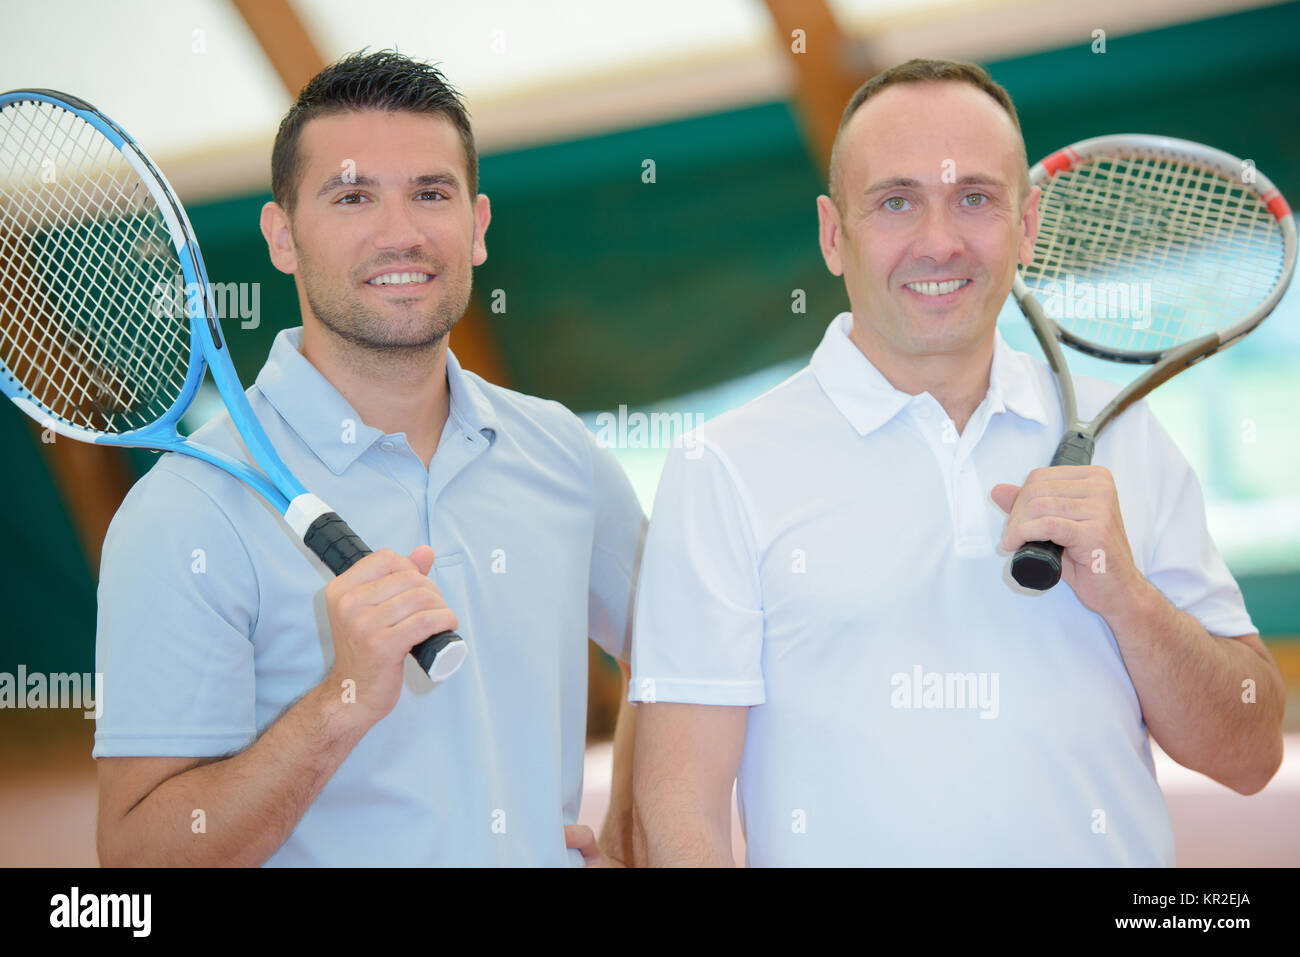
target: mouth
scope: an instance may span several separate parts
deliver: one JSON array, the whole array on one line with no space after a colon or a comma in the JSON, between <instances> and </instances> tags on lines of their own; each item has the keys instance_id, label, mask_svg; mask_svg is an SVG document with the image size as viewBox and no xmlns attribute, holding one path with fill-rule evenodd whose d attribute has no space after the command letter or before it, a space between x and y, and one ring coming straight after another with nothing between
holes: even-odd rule
<instances>
[{"instance_id":1,"label":"mouth","mask_svg":"<svg viewBox=\"0 0 1300 957\"><path fill-rule=\"evenodd\" d=\"M387 271L375 275L366 281L366 285L377 287L411 289L425 286L435 278L434 274L417 271Z\"/></svg>"},{"instance_id":2,"label":"mouth","mask_svg":"<svg viewBox=\"0 0 1300 957\"><path fill-rule=\"evenodd\" d=\"M927 300L938 301L944 301L954 296L972 283L969 279L949 279L951 280L923 281L904 283L905 288Z\"/></svg>"}]
</instances>

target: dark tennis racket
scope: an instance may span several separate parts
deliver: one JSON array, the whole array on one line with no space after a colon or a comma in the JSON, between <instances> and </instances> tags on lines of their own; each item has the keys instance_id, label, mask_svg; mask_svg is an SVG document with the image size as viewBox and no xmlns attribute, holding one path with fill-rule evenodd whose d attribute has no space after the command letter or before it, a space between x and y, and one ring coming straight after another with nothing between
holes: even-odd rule
<instances>
[{"instance_id":1,"label":"dark tennis racket","mask_svg":"<svg viewBox=\"0 0 1300 957\"><path fill-rule=\"evenodd\" d=\"M22 411L62 436L96 444L141 447L188 454L225 470L264 496L284 517L291 530L338 576L371 551L330 507L303 488L280 459L250 407L226 348L199 248L182 205L148 156L120 127L84 101L55 91L32 89L0 94L0 387ZM261 472L220 452L182 438L175 427L196 396L208 367L226 408ZM455 672L468 654L464 640L450 630L425 640L410 651L431 678L439 682Z\"/></svg>"},{"instance_id":2,"label":"dark tennis racket","mask_svg":"<svg viewBox=\"0 0 1300 957\"><path fill-rule=\"evenodd\" d=\"M1296 265L1297 241L1294 217L1278 189L1249 163L1200 144L1157 136L1126 134L1088 139L1054 153L1031 169L1030 183L1042 189L1033 264L1018 270L1012 291L1041 345L1055 376L1067 429L1050 465L1090 465L1096 436L1115 417L1166 380L1250 333L1272 312L1288 286ZM1084 353L1110 361L1151 365L1089 421L1078 420L1072 382L1058 340ZM1017 551L1011 562L1012 577L1024 587L1045 591L1060 581L1062 547L1052 542L1028 542Z\"/></svg>"}]
</instances>

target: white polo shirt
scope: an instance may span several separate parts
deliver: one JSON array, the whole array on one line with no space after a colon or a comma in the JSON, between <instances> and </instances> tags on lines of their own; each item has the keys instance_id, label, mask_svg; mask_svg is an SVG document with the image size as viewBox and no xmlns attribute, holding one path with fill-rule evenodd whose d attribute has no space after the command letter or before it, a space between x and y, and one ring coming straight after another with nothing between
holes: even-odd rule
<instances>
[{"instance_id":1,"label":"white polo shirt","mask_svg":"<svg viewBox=\"0 0 1300 957\"><path fill-rule=\"evenodd\" d=\"M1027 592L1009 579L1009 555L997 550L1006 518L989 497L997 483L1021 484L1030 471L1049 462L1064 426L1048 367L997 339L987 395L959 437L934 397L897 391L848 339L852 316L844 312L831 323L809 366L757 399L708 423L669 455L646 540L635 620L631 700L751 706L737 788L750 865L1174 865L1170 818L1156 780L1139 702L1110 628L1063 584L1045 593ZM1093 461L1113 472L1136 565L1169 599L1219 636L1255 632L1237 587L1207 531L1203 498L1194 472L1145 405L1139 402L1102 432ZM1079 409L1090 416L1116 389L1106 382L1077 378Z\"/></svg>"}]
</instances>

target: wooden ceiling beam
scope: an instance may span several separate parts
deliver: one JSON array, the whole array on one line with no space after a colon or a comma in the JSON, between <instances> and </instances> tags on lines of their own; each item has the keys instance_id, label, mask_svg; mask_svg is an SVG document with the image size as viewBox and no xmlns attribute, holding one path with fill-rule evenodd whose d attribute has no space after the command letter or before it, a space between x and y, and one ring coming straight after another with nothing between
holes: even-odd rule
<instances>
[{"instance_id":1,"label":"wooden ceiling beam","mask_svg":"<svg viewBox=\"0 0 1300 957\"><path fill-rule=\"evenodd\" d=\"M823 176L827 174L831 151L842 113L853 93L874 71L862 52L863 45L843 32L825 0L765 0L782 46L796 74L796 102L806 143Z\"/></svg>"},{"instance_id":2,"label":"wooden ceiling beam","mask_svg":"<svg viewBox=\"0 0 1300 957\"><path fill-rule=\"evenodd\" d=\"M326 66L325 61L313 42L289 0L231 0L232 4L246 22L262 50L277 73L291 100L295 99L306 83Z\"/></svg>"}]
</instances>

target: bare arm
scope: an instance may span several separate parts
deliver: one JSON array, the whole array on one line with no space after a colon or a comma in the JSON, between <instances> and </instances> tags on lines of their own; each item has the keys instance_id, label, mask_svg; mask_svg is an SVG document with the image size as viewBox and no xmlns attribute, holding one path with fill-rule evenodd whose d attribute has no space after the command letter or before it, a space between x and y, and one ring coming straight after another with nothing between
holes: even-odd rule
<instances>
[{"instance_id":1,"label":"bare arm","mask_svg":"<svg viewBox=\"0 0 1300 957\"><path fill-rule=\"evenodd\" d=\"M1128 613L1107 617L1136 691L1148 729L1166 753L1180 764L1204 774L1245 795L1262 789L1280 767L1283 752L1282 725L1286 688L1280 671L1257 634L1226 638L1210 635L1194 617L1174 607L1160 592L1148 583Z\"/></svg>"},{"instance_id":2,"label":"bare arm","mask_svg":"<svg viewBox=\"0 0 1300 957\"><path fill-rule=\"evenodd\" d=\"M100 793L97 843L102 866L260 866L282 845L331 776L370 727L390 713L400 695L405 656L414 645L430 635L457 627L456 619L427 575L435 555L424 545L407 559L385 548L365 558L326 586L326 603L334 645L334 661L328 677L286 711L248 749L228 758L117 757L99 759Z\"/></svg>"},{"instance_id":3,"label":"bare arm","mask_svg":"<svg viewBox=\"0 0 1300 957\"><path fill-rule=\"evenodd\" d=\"M731 851L731 795L744 746L748 706L718 706L669 703L641 703L638 707L634 761L634 798L633 823L637 862L651 866L736 866Z\"/></svg>"},{"instance_id":4,"label":"bare arm","mask_svg":"<svg viewBox=\"0 0 1300 957\"><path fill-rule=\"evenodd\" d=\"M135 757L102 758L98 760L100 785L98 847L101 866L260 866L283 844L306 810L366 729L352 722L340 694L321 685L295 704L250 747L233 757L215 761L193 758Z\"/></svg>"},{"instance_id":5,"label":"bare arm","mask_svg":"<svg viewBox=\"0 0 1300 957\"><path fill-rule=\"evenodd\" d=\"M622 676L622 696L615 730L611 778L610 802L599 840L599 844L605 855L618 863L628 866L637 866L640 862L634 854L632 818L633 792L633 749L637 723L637 707L628 701L629 664L618 661Z\"/></svg>"}]
</instances>

